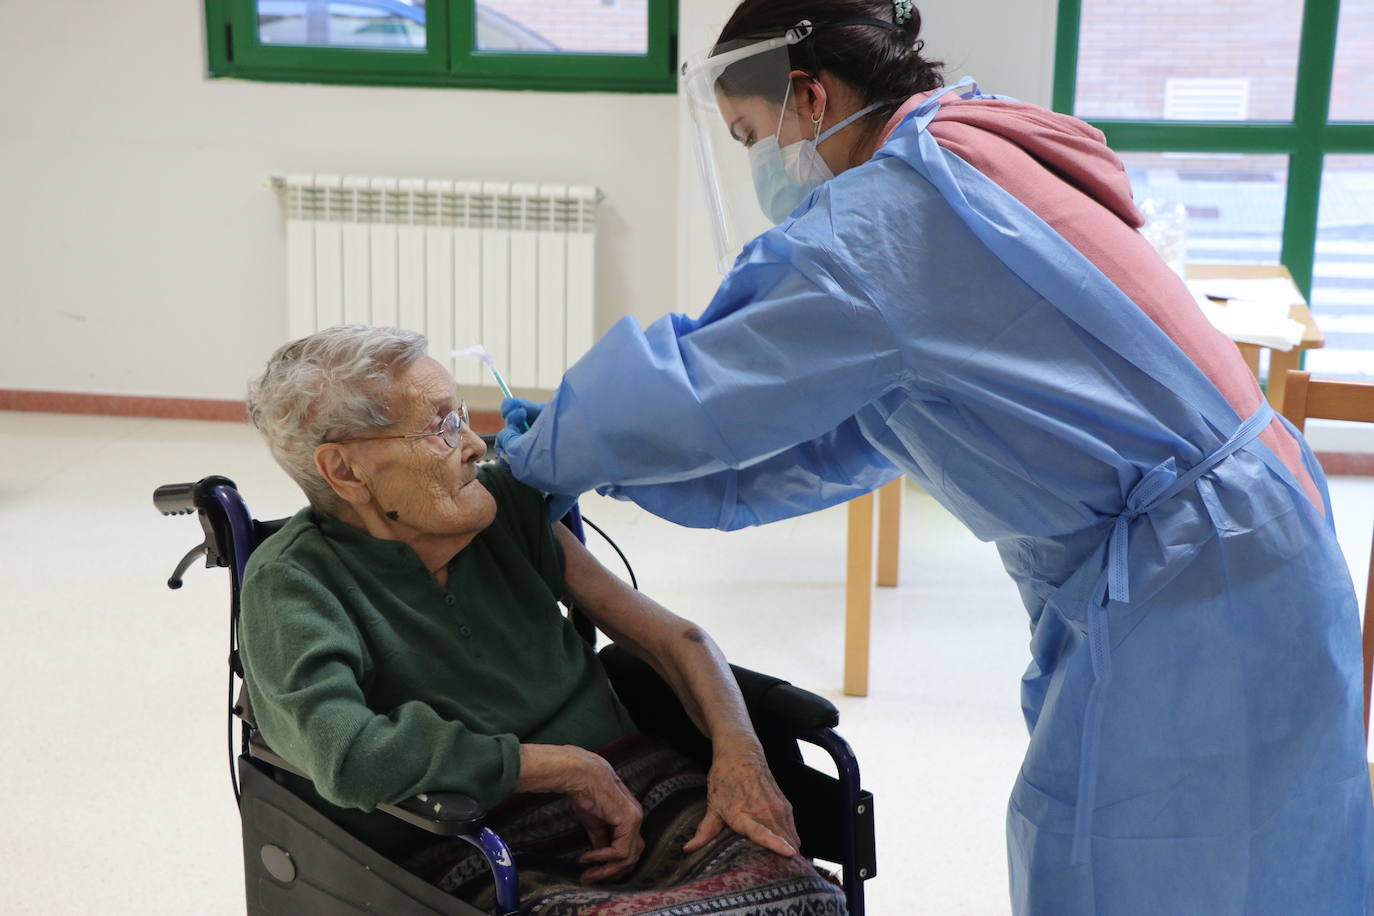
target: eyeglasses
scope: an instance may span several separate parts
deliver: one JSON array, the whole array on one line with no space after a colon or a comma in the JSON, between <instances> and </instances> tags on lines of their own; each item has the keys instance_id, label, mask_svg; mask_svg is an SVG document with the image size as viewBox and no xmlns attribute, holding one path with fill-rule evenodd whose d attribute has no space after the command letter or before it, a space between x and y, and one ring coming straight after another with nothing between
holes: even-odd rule
<instances>
[{"instance_id":1,"label":"eyeglasses","mask_svg":"<svg viewBox=\"0 0 1374 916\"><path fill-rule=\"evenodd\" d=\"M439 436L450 449L457 449L461 443L462 431L469 427L469 415L465 402L460 402L459 409L448 413L443 419L438 430L432 432L379 436L355 437L333 441L339 444L360 441L374 441L396 439L413 439Z\"/></svg>"}]
</instances>

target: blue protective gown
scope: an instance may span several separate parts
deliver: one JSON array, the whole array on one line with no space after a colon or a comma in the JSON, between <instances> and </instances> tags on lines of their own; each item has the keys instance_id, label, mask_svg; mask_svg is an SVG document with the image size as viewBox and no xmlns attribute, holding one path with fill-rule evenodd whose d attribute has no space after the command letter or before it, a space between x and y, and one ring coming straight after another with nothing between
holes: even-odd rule
<instances>
[{"instance_id":1,"label":"blue protective gown","mask_svg":"<svg viewBox=\"0 0 1374 916\"><path fill-rule=\"evenodd\" d=\"M701 318L670 315L644 329L624 319L573 367L530 431L510 445L509 462L519 479L553 493L600 489L683 525L731 529L786 518L842 502L907 473L984 540L994 541L1030 612L1032 658L1021 691L1031 741L1007 810L1012 907L1016 914L1357 916L1374 913L1374 819L1361 725L1359 634L1355 594L1330 524L1286 466L1254 435L1270 417L1240 418L1203 373L1098 269L1014 197L933 141L927 109L904 121L873 160L823 185L788 221L749 244ZM1308 472L1320 483L1323 474L1304 444Z\"/></svg>"}]
</instances>

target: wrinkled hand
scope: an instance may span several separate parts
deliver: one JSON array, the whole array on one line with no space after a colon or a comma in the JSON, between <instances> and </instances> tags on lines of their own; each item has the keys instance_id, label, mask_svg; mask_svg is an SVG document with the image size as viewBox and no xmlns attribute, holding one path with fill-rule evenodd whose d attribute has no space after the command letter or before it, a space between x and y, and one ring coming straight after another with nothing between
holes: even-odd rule
<instances>
[{"instance_id":1,"label":"wrinkled hand","mask_svg":"<svg viewBox=\"0 0 1374 916\"><path fill-rule=\"evenodd\" d=\"M587 831L592 848L578 858L579 863L595 865L582 874L581 881L588 883L614 878L630 870L636 864L645 847L639 830L643 819L643 808L608 763L597 755L588 754L589 759L585 775L567 794L572 813Z\"/></svg>"},{"instance_id":2,"label":"wrinkled hand","mask_svg":"<svg viewBox=\"0 0 1374 916\"><path fill-rule=\"evenodd\" d=\"M683 848L684 853L692 853L704 847L726 826L763 847L785 857L796 855L800 845L792 814L792 807L776 784L761 752L715 756L708 778L708 811L691 840Z\"/></svg>"}]
</instances>

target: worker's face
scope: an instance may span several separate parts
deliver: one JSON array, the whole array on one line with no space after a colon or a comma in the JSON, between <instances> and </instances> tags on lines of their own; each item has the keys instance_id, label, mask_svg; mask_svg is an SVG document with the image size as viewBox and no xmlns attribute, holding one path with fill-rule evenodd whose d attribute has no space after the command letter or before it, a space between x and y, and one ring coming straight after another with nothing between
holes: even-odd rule
<instances>
[{"instance_id":1,"label":"worker's face","mask_svg":"<svg viewBox=\"0 0 1374 916\"><path fill-rule=\"evenodd\" d=\"M796 78L787 96L785 107L762 96L733 96L717 93L719 110L733 138L747 149L759 140L776 135L779 146L788 146L801 140L814 138L819 130L815 120L820 118L824 109L824 93L812 79Z\"/></svg>"},{"instance_id":2,"label":"worker's face","mask_svg":"<svg viewBox=\"0 0 1374 916\"><path fill-rule=\"evenodd\" d=\"M496 506L490 494L476 479L476 462L487 452L484 442L469 428L463 428L459 447L451 448L440 436L355 442L347 446L367 484L377 511L387 520L400 540L416 535L459 535L483 530L495 518ZM442 364L427 356L415 362L395 379L388 402L396 422L376 435L437 432L445 416L459 407L458 385Z\"/></svg>"}]
</instances>

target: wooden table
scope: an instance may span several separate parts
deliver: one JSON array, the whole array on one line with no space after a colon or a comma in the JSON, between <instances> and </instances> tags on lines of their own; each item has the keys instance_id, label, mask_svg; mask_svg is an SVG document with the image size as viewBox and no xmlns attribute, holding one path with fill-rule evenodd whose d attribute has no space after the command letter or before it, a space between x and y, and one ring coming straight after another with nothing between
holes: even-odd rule
<instances>
[{"instance_id":1,"label":"wooden table","mask_svg":"<svg viewBox=\"0 0 1374 916\"><path fill-rule=\"evenodd\" d=\"M1290 307L1290 317L1304 324L1304 333L1298 345L1289 351L1271 350L1267 386L1267 399L1276 410L1281 410L1288 370L1301 368L1302 351L1324 347L1324 336L1314 320L1306 302L1299 297ZM1207 279L1228 278L1247 279L1292 278L1286 267L1279 265L1189 264L1186 268L1188 279ZM1260 349L1271 349L1252 344L1236 343L1237 348L1258 380L1261 376Z\"/></svg>"},{"instance_id":2,"label":"wooden table","mask_svg":"<svg viewBox=\"0 0 1374 916\"><path fill-rule=\"evenodd\" d=\"M868 692L871 615L874 575L874 541L875 501L878 507L877 585L895 588L898 582L901 510L904 478L899 478L872 494L867 494L848 502L848 527L844 673L844 694L865 697Z\"/></svg>"}]
</instances>

